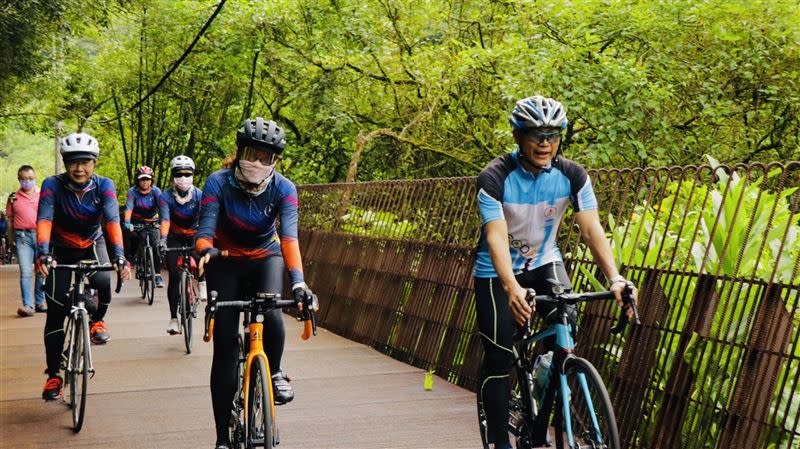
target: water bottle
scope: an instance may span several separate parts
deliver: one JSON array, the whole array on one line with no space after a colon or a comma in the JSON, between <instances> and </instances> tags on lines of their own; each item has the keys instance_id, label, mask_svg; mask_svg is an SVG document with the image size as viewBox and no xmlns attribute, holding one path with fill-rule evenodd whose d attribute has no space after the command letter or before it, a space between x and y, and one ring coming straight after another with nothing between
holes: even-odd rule
<instances>
[{"instance_id":1,"label":"water bottle","mask_svg":"<svg viewBox=\"0 0 800 449\"><path fill-rule=\"evenodd\" d=\"M543 391L549 383L553 353L551 350L546 353L538 356L534 364L533 375L536 385L538 391Z\"/></svg>"},{"instance_id":2,"label":"water bottle","mask_svg":"<svg viewBox=\"0 0 800 449\"><path fill-rule=\"evenodd\" d=\"M199 297L201 301L206 301L207 299L207 285L205 280L203 280L198 282Z\"/></svg>"}]
</instances>

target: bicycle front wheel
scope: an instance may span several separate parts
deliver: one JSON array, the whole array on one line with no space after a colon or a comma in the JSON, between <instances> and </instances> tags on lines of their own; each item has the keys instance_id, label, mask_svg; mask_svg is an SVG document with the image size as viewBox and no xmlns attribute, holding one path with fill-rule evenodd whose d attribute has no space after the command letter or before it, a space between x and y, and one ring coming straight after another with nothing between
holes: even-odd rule
<instances>
[{"instance_id":1,"label":"bicycle front wheel","mask_svg":"<svg viewBox=\"0 0 800 449\"><path fill-rule=\"evenodd\" d=\"M565 379L553 379L560 382L557 400L557 406L555 423L556 447L560 449L572 447L579 448L596 448L619 449L620 443L616 421L610 398L602 379L593 365L585 359L574 357L565 362ZM570 406L564 408L564 402Z\"/></svg>"},{"instance_id":2,"label":"bicycle front wheel","mask_svg":"<svg viewBox=\"0 0 800 449\"><path fill-rule=\"evenodd\" d=\"M146 299L147 293L147 278L146 274L145 263L144 248L141 248L137 255L136 267L136 271L139 283L141 295L141 299Z\"/></svg>"},{"instance_id":3,"label":"bicycle front wheel","mask_svg":"<svg viewBox=\"0 0 800 449\"><path fill-rule=\"evenodd\" d=\"M247 448L273 448L273 404L271 380L263 357L256 357L251 365L248 393L248 404L246 430Z\"/></svg>"},{"instance_id":4,"label":"bicycle front wheel","mask_svg":"<svg viewBox=\"0 0 800 449\"><path fill-rule=\"evenodd\" d=\"M147 247L145 250L145 281L146 285L145 290L146 298L149 305L152 305L154 301L155 279L155 271L153 251L152 247Z\"/></svg>"},{"instance_id":5,"label":"bicycle front wheel","mask_svg":"<svg viewBox=\"0 0 800 449\"><path fill-rule=\"evenodd\" d=\"M184 337L186 352L190 355L192 346L192 314L191 316L192 291L190 282L191 280L187 272L182 271L179 287L179 304L181 324Z\"/></svg>"},{"instance_id":6,"label":"bicycle front wheel","mask_svg":"<svg viewBox=\"0 0 800 449\"><path fill-rule=\"evenodd\" d=\"M88 390L88 384L90 365L89 353L90 349L90 343L88 327L88 317L84 314L80 314L79 318L75 321L73 327L71 359L68 384L70 385L70 405L72 410L73 430L76 433L80 431L84 422Z\"/></svg>"}]
</instances>

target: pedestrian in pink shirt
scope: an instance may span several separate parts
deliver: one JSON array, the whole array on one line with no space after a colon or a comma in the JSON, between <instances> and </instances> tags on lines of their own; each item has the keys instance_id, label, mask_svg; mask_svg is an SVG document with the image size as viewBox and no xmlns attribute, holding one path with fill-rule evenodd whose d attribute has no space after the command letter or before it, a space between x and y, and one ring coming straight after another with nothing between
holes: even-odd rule
<instances>
[{"instance_id":1,"label":"pedestrian in pink shirt","mask_svg":"<svg viewBox=\"0 0 800 449\"><path fill-rule=\"evenodd\" d=\"M18 179L20 183L20 189L11 195L6 206L6 213L8 221L8 240L11 245L16 247L17 258L20 266L20 283L23 305L17 311L18 315L22 317L33 316L34 312L46 312L47 308L43 290L44 278L37 273L35 277L34 289L31 285L33 276L33 264L36 259L36 250L37 244L36 225L39 197L39 189L36 185L36 178L34 169L29 165L22 165L18 171Z\"/></svg>"}]
</instances>

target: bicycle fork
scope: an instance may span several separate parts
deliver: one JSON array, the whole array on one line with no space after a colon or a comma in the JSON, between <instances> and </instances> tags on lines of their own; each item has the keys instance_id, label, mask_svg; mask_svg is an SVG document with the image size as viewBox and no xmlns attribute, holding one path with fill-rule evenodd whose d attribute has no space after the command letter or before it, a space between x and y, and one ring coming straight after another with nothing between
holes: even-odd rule
<instances>
[{"instance_id":1,"label":"bicycle fork","mask_svg":"<svg viewBox=\"0 0 800 449\"><path fill-rule=\"evenodd\" d=\"M249 397L250 373L253 362L256 357L264 357L263 338L263 322L259 322L259 317L263 321L263 316L256 315L254 320L248 326L250 338L249 349L245 366L244 380L242 389L243 391L244 422L249 424L248 407L250 399ZM274 423L275 409L270 369L268 363L265 363L266 371L266 376L269 386L267 394L269 395L269 411L274 428ZM267 361L265 356L264 361Z\"/></svg>"},{"instance_id":2,"label":"bicycle fork","mask_svg":"<svg viewBox=\"0 0 800 449\"><path fill-rule=\"evenodd\" d=\"M89 333L87 312L82 303L77 306L72 306L71 310L72 320L76 321L80 321L83 323L84 331L87 335ZM88 356L88 366L82 368L90 373L90 378L94 378L95 372L93 365L93 358L91 350L91 339L89 339L89 346L85 346L84 349ZM71 336L73 348L76 343L75 339L78 338L86 342L87 339L84 338L85 334L80 335L75 335ZM67 366L70 372L76 370L76 367L72 366L72 358L69 356ZM70 332L75 332L75 328L71 327Z\"/></svg>"}]
</instances>

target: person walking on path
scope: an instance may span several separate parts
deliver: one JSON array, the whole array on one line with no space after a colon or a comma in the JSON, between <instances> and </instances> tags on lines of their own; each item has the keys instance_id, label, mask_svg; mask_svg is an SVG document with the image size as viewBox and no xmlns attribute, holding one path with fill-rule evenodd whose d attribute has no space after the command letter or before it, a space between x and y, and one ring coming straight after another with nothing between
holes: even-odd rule
<instances>
[{"instance_id":1,"label":"person walking on path","mask_svg":"<svg viewBox=\"0 0 800 449\"><path fill-rule=\"evenodd\" d=\"M34 272L33 265L37 255L36 243L37 239L36 221L40 191L36 184L36 175L34 169L29 165L22 165L18 171L19 189L10 195L6 207L6 213L8 221L8 244L16 247L17 258L20 268L20 286L23 305L17 310L18 316L25 317L33 316L34 311L42 313L47 311L43 288L44 278L37 273L32 287L32 280Z\"/></svg>"}]
</instances>

